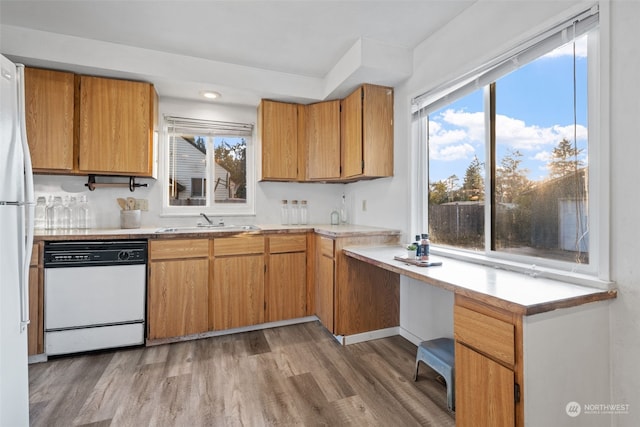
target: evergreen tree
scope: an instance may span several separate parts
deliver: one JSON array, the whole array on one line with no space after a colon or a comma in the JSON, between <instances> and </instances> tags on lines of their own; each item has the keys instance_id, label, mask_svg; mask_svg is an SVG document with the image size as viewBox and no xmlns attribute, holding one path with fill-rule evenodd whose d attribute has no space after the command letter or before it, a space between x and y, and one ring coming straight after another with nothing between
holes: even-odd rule
<instances>
[{"instance_id":1,"label":"evergreen tree","mask_svg":"<svg viewBox=\"0 0 640 427\"><path fill-rule=\"evenodd\" d=\"M515 203L521 194L531 188L531 183L527 176L528 170L520 167L523 155L520 151L510 149L500 162L500 166L496 170L496 195L497 201L507 203Z\"/></svg>"},{"instance_id":2,"label":"evergreen tree","mask_svg":"<svg viewBox=\"0 0 640 427\"><path fill-rule=\"evenodd\" d=\"M449 194L448 190L447 183L441 180L436 182L429 185L429 204L440 204L444 203L448 201Z\"/></svg>"},{"instance_id":3,"label":"evergreen tree","mask_svg":"<svg viewBox=\"0 0 640 427\"><path fill-rule=\"evenodd\" d=\"M484 200L484 183L483 174L484 164L480 162L476 155L466 170L462 187L463 197L464 200L468 200L475 201Z\"/></svg>"},{"instance_id":4,"label":"evergreen tree","mask_svg":"<svg viewBox=\"0 0 640 427\"><path fill-rule=\"evenodd\" d=\"M550 171L550 178L558 178L575 172L583 165L583 161L579 160L578 157L583 150L573 146L566 138L563 138L552 151L552 160L549 162L548 167Z\"/></svg>"}]
</instances>

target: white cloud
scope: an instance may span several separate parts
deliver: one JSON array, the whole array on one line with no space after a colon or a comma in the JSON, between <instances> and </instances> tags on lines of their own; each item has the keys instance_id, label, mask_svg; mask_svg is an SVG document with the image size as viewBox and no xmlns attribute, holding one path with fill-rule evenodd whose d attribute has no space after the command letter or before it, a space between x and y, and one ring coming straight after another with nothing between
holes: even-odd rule
<instances>
[{"instance_id":1,"label":"white cloud","mask_svg":"<svg viewBox=\"0 0 640 427\"><path fill-rule=\"evenodd\" d=\"M429 139L431 158L442 160L446 159L453 160L464 158L474 152L473 147L483 145L485 136L484 119L484 113L480 112L471 113L461 110L449 109L437 116L431 118L430 125ZM574 125L543 127L532 125L528 125L525 121L503 115L496 115L497 130L496 139L498 144L508 146L523 151L538 151L548 147L555 147L559 141L565 138L572 142L574 138ZM588 134L587 128L581 125L577 125L575 130L578 141L586 141ZM454 153L463 156L455 158Z\"/></svg>"},{"instance_id":2,"label":"white cloud","mask_svg":"<svg viewBox=\"0 0 640 427\"><path fill-rule=\"evenodd\" d=\"M449 161L453 161L472 157L475 152L474 145L479 145L484 143L484 136L483 113L468 113L464 111L446 110L435 118L431 118L429 125L429 155L432 160Z\"/></svg>"},{"instance_id":3,"label":"white cloud","mask_svg":"<svg viewBox=\"0 0 640 427\"><path fill-rule=\"evenodd\" d=\"M547 151L540 151L533 156L532 159L535 160L543 162L548 162L552 157L551 152Z\"/></svg>"},{"instance_id":4,"label":"white cloud","mask_svg":"<svg viewBox=\"0 0 640 427\"><path fill-rule=\"evenodd\" d=\"M438 148L430 147L429 151L429 155L431 159L435 160L444 161L453 161L461 159L470 158L475 152L475 148L471 145L467 143L463 143L461 144L451 145Z\"/></svg>"},{"instance_id":5,"label":"white cloud","mask_svg":"<svg viewBox=\"0 0 640 427\"><path fill-rule=\"evenodd\" d=\"M504 144L517 149L526 150L535 150L548 145L555 145L564 138L572 141L574 136L574 129L573 125L563 126L555 125L551 127L542 127L535 125L528 125L522 120L501 115L496 116L497 129L496 140L498 144ZM582 124L575 127L578 140L586 140L587 136L587 130Z\"/></svg>"},{"instance_id":6,"label":"white cloud","mask_svg":"<svg viewBox=\"0 0 640 427\"><path fill-rule=\"evenodd\" d=\"M564 56L573 56L573 43L570 42L544 55L543 54L543 58L554 58ZM587 58L587 36L580 36L576 41L576 58Z\"/></svg>"}]
</instances>

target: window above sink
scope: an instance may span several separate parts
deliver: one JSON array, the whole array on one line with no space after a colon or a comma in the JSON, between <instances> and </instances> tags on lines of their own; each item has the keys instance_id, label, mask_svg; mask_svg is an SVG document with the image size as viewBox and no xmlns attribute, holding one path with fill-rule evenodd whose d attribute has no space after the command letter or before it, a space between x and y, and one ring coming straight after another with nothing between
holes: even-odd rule
<instances>
[{"instance_id":1,"label":"window above sink","mask_svg":"<svg viewBox=\"0 0 640 427\"><path fill-rule=\"evenodd\" d=\"M252 124L236 123L165 116L161 151L164 161L159 176L163 186L163 215L198 215L204 208L213 215L255 215L255 168Z\"/></svg>"}]
</instances>

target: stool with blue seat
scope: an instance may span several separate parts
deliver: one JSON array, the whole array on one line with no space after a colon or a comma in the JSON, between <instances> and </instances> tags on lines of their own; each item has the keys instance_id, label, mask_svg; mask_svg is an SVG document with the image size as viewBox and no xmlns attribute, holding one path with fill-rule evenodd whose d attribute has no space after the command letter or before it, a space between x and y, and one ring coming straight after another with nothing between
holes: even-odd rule
<instances>
[{"instance_id":1,"label":"stool with blue seat","mask_svg":"<svg viewBox=\"0 0 640 427\"><path fill-rule=\"evenodd\" d=\"M416 361L414 381L418 378L419 363L423 362L437 373L445 379L447 390L447 403L448 407L451 411L455 411L455 364L454 341L452 338L439 338L421 342L418 347Z\"/></svg>"}]
</instances>

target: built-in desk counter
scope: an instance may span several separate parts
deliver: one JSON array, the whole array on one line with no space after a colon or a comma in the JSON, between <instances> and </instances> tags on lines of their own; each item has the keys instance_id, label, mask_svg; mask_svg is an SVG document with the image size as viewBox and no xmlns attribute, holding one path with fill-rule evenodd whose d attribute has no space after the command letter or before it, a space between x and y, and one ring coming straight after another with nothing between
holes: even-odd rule
<instances>
[{"instance_id":1,"label":"built-in desk counter","mask_svg":"<svg viewBox=\"0 0 640 427\"><path fill-rule=\"evenodd\" d=\"M615 290L593 288L433 255L430 260L443 262L441 266L421 267L394 260L394 256L404 256L407 250L399 246L349 246L342 249L346 257L450 291L455 294L452 316L455 346L456 425L460 427L481 425L500 426L522 426L567 425L596 426L610 423L597 416L571 417L568 411L576 405L607 401L610 387L609 328L608 300L618 297Z\"/></svg>"},{"instance_id":2,"label":"built-in desk counter","mask_svg":"<svg viewBox=\"0 0 640 427\"><path fill-rule=\"evenodd\" d=\"M567 307L577 306L585 303L616 298L618 291L592 288L506 270L433 255L430 260L443 261L443 266L425 267L416 266L395 260L393 256L403 256L406 252L402 247L392 246L380 246L378 247L348 247L343 250L347 256L375 265L383 269L395 272L453 292L517 314L530 315Z\"/></svg>"}]
</instances>

